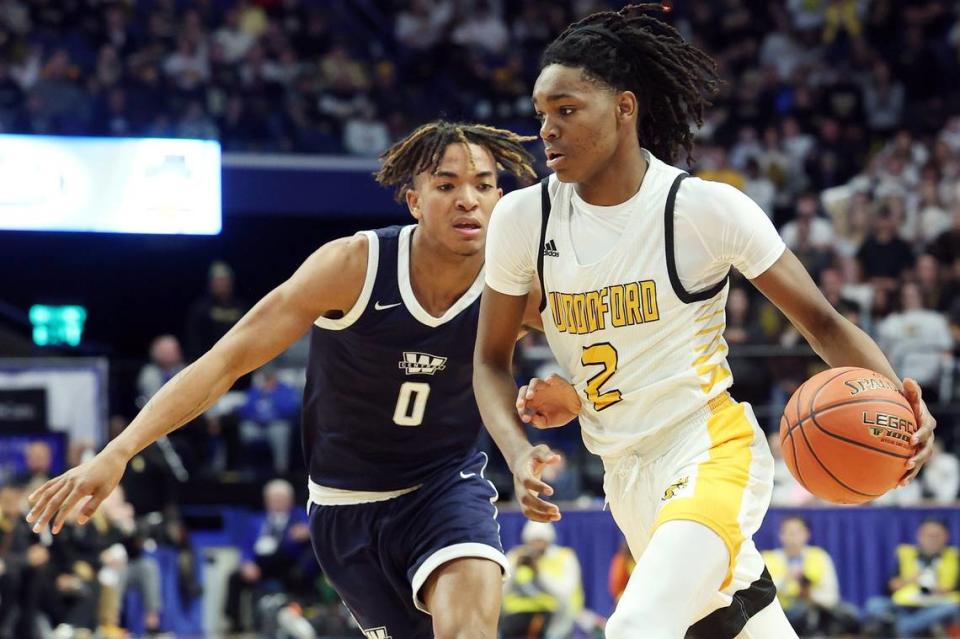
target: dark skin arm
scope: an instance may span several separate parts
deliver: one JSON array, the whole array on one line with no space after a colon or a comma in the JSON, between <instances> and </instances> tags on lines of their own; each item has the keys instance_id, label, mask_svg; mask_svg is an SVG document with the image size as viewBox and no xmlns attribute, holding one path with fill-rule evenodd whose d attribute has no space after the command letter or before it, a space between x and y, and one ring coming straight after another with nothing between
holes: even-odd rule
<instances>
[{"instance_id":1,"label":"dark skin arm","mask_svg":"<svg viewBox=\"0 0 960 639\"><path fill-rule=\"evenodd\" d=\"M52 533L58 533L71 512L80 507L78 523L85 524L100 504L117 486L129 460L144 448L208 410L241 376L258 368L284 351L307 331L317 317L351 308L358 298L365 278L367 261L367 239L361 235L333 241L317 250L288 280L266 295L209 351L170 380L146 405L129 426L94 458L47 482L29 497L33 507L26 519L39 531L53 520Z\"/></svg>"},{"instance_id":2,"label":"dark skin arm","mask_svg":"<svg viewBox=\"0 0 960 639\"><path fill-rule=\"evenodd\" d=\"M783 312L821 358L832 367L855 366L873 370L887 377L898 386L912 407L919 427L912 440L918 451L908 463L908 472L900 483L904 485L913 479L932 453L936 422L923 402L920 386L910 378L901 382L877 344L865 333L837 312L824 297L801 263L790 250L786 249L783 255L767 271L750 281Z\"/></svg>"},{"instance_id":3,"label":"dark skin arm","mask_svg":"<svg viewBox=\"0 0 960 639\"><path fill-rule=\"evenodd\" d=\"M540 494L551 495L553 490L539 478L545 466L559 460L546 445L532 446L526 437L515 406L517 388L512 373L512 357L530 295L512 296L500 293L487 286L483 293L474 362L474 389L484 423L506 460L514 477L515 492L526 517L538 521L556 521L561 517L557 506L539 498Z\"/></svg>"}]
</instances>

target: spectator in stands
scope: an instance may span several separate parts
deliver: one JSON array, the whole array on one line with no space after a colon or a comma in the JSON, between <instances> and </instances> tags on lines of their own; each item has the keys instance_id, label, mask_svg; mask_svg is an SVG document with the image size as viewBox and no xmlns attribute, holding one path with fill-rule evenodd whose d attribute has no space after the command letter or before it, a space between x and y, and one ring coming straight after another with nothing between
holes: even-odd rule
<instances>
[{"instance_id":1,"label":"spectator in stands","mask_svg":"<svg viewBox=\"0 0 960 639\"><path fill-rule=\"evenodd\" d=\"M373 104L365 104L356 116L347 120L344 129L344 148L351 154L360 156L377 157L391 145L390 135L386 123L378 117L377 110Z\"/></svg>"},{"instance_id":2,"label":"spectator in stands","mask_svg":"<svg viewBox=\"0 0 960 639\"><path fill-rule=\"evenodd\" d=\"M507 556L511 566L511 575L504 594L501 630L505 639L540 637L547 639L561 639L569 636L577 615L583 608L584 596L579 562L573 549L556 545L556 531L551 523L528 521L522 531L522 544L511 550Z\"/></svg>"},{"instance_id":3,"label":"spectator in stands","mask_svg":"<svg viewBox=\"0 0 960 639\"><path fill-rule=\"evenodd\" d=\"M894 289L900 276L913 265L914 257L909 245L897 235L897 222L891 210L886 206L876 212L872 232L864 241L856 255L864 275L872 280L874 286L889 291Z\"/></svg>"},{"instance_id":4,"label":"spectator in stands","mask_svg":"<svg viewBox=\"0 0 960 639\"><path fill-rule=\"evenodd\" d=\"M727 322L723 337L732 347L729 362L738 386L738 394L744 401L761 402L766 398L769 377L764 360L749 353L738 353L737 345L757 346L769 343L752 309L750 297L746 289L738 286L730 289L727 304Z\"/></svg>"},{"instance_id":5,"label":"spectator in stands","mask_svg":"<svg viewBox=\"0 0 960 639\"><path fill-rule=\"evenodd\" d=\"M756 157L750 157L745 164L745 182L744 191L769 217L773 216L776 193L776 186L762 170L759 161Z\"/></svg>"},{"instance_id":6,"label":"spectator in stands","mask_svg":"<svg viewBox=\"0 0 960 639\"><path fill-rule=\"evenodd\" d=\"M816 502L816 498L803 487L794 477L787 466L783 457L779 431L768 434L767 440L774 460L774 483L771 502L772 506L791 507L806 505Z\"/></svg>"},{"instance_id":7,"label":"spectator in stands","mask_svg":"<svg viewBox=\"0 0 960 639\"><path fill-rule=\"evenodd\" d=\"M746 176L729 163L727 150L723 147L716 147L704 148L702 152L703 157L698 165L702 167L697 172L697 176L703 179L723 182L743 191L746 186Z\"/></svg>"},{"instance_id":8,"label":"spectator in stands","mask_svg":"<svg viewBox=\"0 0 960 639\"><path fill-rule=\"evenodd\" d=\"M508 43L509 32L503 20L494 10L489 0L477 0L473 5L472 10L465 11L451 33L451 41L455 44L465 47L478 49L488 54L498 54L502 52Z\"/></svg>"},{"instance_id":9,"label":"spectator in stands","mask_svg":"<svg viewBox=\"0 0 960 639\"><path fill-rule=\"evenodd\" d=\"M952 226L952 220L943 203L938 180L936 173L931 167L933 174L924 179L919 185L919 196L913 206L914 212L911 232L907 237L913 239L916 246L921 250L933 241Z\"/></svg>"},{"instance_id":10,"label":"spectator in stands","mask_svg":"<svg viewBox=\"0 0 960 639\"><path fill-rule=\"evenodd\" d=\"M141 368L137 381L138 398L136 403L138 407L144 406L162 386L185 367L182 350L178 339L172 335L161 335L154 339L150 347L150 361Z\"/></svg>"},{"instance_id":11,"label":"spectator in stands","mask_svg":"<svg viewBox=\"0 0 960 639\"><path fill-rule=\"evenodd\" d=\"M820 207L818 195L809 192L803 194L797 199L794 220L790 221L779 230L784 243L792 250L796 251L801 248L801 227L806 227L806 233L804 237L806 246L821 250L830 249L834 242L834 231L830 222L818 215Z\"/></svg>"},{"instance_id":12,"label":"spectator in stands","mask_svg":"<svg viewBox=\"0 0 960 639\"><path fill-rule=\"evenodd\" d=\"M254 442L265 441L269 443L273 457L273 470L278 474L286 473L289 468L291 442L301 401L300 394L292 387L279 379L277 372L273 367L266 367L254 376L254 383L247 392L246 402L238 410L241 421L239 426L240 439L247 448Z\"/></svg>"},{"instance_id":13,"label":"spectator in stands","mask_svg":"<svg viewBox=\"0 0 960 639\"><path fill-rule=\"evenodd\" d=\"M266 484L263 491L265 510L258 523L249 530L254 536L245 540L241 549L242 565L229 579L225 612L233 629L244 629L253 612L241 610L244 593L249 593L255 610L258 598L272 592L301 592L309 583L310 578L315 570L315 561L311 551L307 518L303 508L295 505L293 487L285 480L277 479Z\"/></svg>"},{"instance_id":14,"label":"spectator in stands","mask_svg":"<svg viewBox=\"0 0 960 639\"><path fill-rule=\"evenodd\" d=\"M191 100L185 107L176 127L176 137L202 139L217 139L219 134L216 124L206 113L202 104L199 100Z\"/></svg>"},{"instance_id":15,"label":"spectator in stands","mask_svg":"<svg viewBox=\"0 0 960 639\"><path fill-rule=\"evenodd\" d=\"M877 60L874 64L872 72L864 87L864 105L868 126L876 135L887 136L900 126L905 103L905 91L902 83L893 78L889 65L882 60Z\"/></svg>"},{"instance_id":16,"label":"spectator in stands","mask_svg":"<svg viewBox=\"0 0 960 639\"><path fill-rule=\"evenodd\" d=\"M40 594L46 590L50 575L50 553L23 518L25 492L21 486L14 484L0 485L0 639L34 639L39 636L38 622L40 607Z\"/></svg>"},{"instance_id":17,"label":"spectator in stands","mask_svg":"<svg viewBox=\"0 0 960 639\"><path fill-rule=\"evenodd\" d=\"M225 262L217 261L212 264L209 271L209 293L194 303L189 310L187 325L187 356L191 361L208 350L243 316L247 309L246 304L235 296L233 270Z\"/></svg>"},{"instance_id":18,"label":"spectator in stands","mask_svg":"<svg viewBox=\"0 0 960 639\"><path fill-rule=\"evenodd\" d=\"M954 206L951 228L943 232L935 238L928 248L928 252L938 259L942 265L952 265L953 261L960 255L960 200Z\"/></svg>"},{"instance_id":19,"label":"spectator in stands","mask_svg":"<svg viewBox=\"0 0 960 639\"><path fill-rule=\"evenodd\" d=\"M917 258L914 273L916 281L921 297L923 307L931 310L944 311L948 310L948 303L953 301L945 298L944 282L941 276L941 267L936 258L929 254L922 254Z\"/></svg>"},{"instance_id":20,"label":"spectator in stands","mask_svg":"<svg viewBox=\"0 0 960 639\"><path fill-rule=\"evenodd\" d=\"M569 463L567 456L560 449L552 449L557 456L558 461L545 468L542 479L552 487L554 491L551 499L555 501L574 501L582 495L581 479L577 468Z\"/></svg>"},{"instance_id":21,"label":"spectator in stands","mask_svg":"<svg viewBox=\"0 0 960 639\"><path fill-rule=\"evenodd\" d=\"M449 24L453 18L454 8L453 3L449 0L411 0L406 8L400 11L396 16L395 29L395 36L400 43L407 48L415 50L429 50L439 43L446 33Z\"/></svg>"},{"instance_id":22,"label":"spectator in stands","mask_svg":"<svg viewBox=\"0 0 960 639\"><path fill-rule=\"evenodd\" d=\"M620 598L624 591L631 575L636 565L636 561L632 555L626 542L623 542L620 548L614 556L611 561L608 578L608 585L609 591L615 603L619 602Z\"/></svg>"},{"instance_id":23,"label":"spectator in stands","mask_svg":"<svg viewBox=\"0 0 960 639\"><path fill-rule=\"evenodd\" d=\"M941 441L935 441L934 446L934 451L918 478L922 491L922 496L926 501L943 505L953 505L960 494L960 460L954 453L946 451Z\"/></svg>"},{"instance_id":24,"label":"spectator in stands","mask_svg":"<svg viewBox=\"0 0 960 639\"><path fill-rule=\"evenodd\" d=\"M116 632L120 624L120 614L124 596L129 588L139 592L143 603L144 625L147 632L156 632L160 629L161 595L161 578L158 564L154 557L146 553L144 547L148 542L147 531L138 526L133 506L125 500L123 489L118 487L103 503L93 517L91 526L75 527L76 533L97 536L90 545L96 550L96 557L101 567L98 573L98 580L102 589L99 610L99 625L108 632Z\"/></svg>"},{"instance_id":25,"label":"spectator in stands","mask_svg":"<svg viewBox=\"0 0 960 639\"><path fill-rule=\"evenodd\" d=\"M90 556L91 546L87 544L88 534L72 535L77 529L75 525L76 512L66 521L71 530L63 529L67 534L53 537L49 546L50 566L43 588L38 594L41 609L46 618L55 629L55 634L72 637L74 632L88 635L98 627L97 608L100 592L97 576L97 563L95 557Z\"/></svg>"},{"instance_id":26,"label":"spectator in stands","mask_svg":"<svg viewBox=\"0 0 960 639\"><path fill-rule=\"evenodd\" d=\"M764 561L777 588L778 597L791 624L800 636L822 633L832 635L853 631L856 625L856 614L841 602L836 571L831 557L823 548L809 545L810 531L807 522L800 516L788 516L781 520L779 535L781 548L762 552Z\"/></svg>"},{"instance_id":27,"label":"spectator in stands","mask_svg":"<svg viewBox=\"0 0 960 639\"><path fill-rule=\"evenodd\" d=\"M50 479L53 462L52 451L48 443L41 441L34 441L27 445L25 452L25 470L14 479L14 483L22 485L28 494Z\"/></svg>"},{"instance_id":28,"label":"spectator in stands","mask_svg":"<svg viewBox=\"0 0 960 639\"><path fill-rule=\"evenodd\" d=\"M902 311L892 314L881 322L878 328L878 341L895 369L904 376L912 378L925 387L929 395L937 396L940 378L946 367L951 366L950 352L954 344L945 315L924 307L919 286L913 282L906 282L901 288Z\"/></svg>"},{"instance_id":29,"label":"spectator in stands","mask_svg":"<svg viewBox=\"0 0 960 639\"><path fill-rule=\"evenodd\" d=\"M875 636L889 636L892 629L898 637L915 636L947 624L960 614L960 593L957 588L960 575L960 557L956 548L948 546L949 532L942 522L930 519L921 524L916 535L917 545L903 544L896 548L893 575L888 584L892 597L874 597L867 602L866 613L867 629Z\"/></svg>"}]
</instances>

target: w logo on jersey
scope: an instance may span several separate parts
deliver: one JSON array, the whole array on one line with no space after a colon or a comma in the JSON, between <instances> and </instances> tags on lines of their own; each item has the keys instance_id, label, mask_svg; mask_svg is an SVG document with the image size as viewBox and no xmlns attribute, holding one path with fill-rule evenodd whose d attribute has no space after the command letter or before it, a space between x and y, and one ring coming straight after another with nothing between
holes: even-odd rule
<instances>
[{"instance_id":1,"label":"w logo on jersey","mask_svg":"<svg viewBox=\"0 0 960 639\"><path fill-rule=\"evenodd\" d=\"M368 639L392 639L390 635L388 635L387 630L385 626L380 627L368 630L363 630L364 635Z\"/></svg>"},{"instance_id":2,"label":"w logo on jersey","mask_svg":"<svg viewBox=\"0 0 960 639\"><path fill-rule=\"evenodd\" d=\"M404 369L407 375L421 374L434 375L435 372L444 370L447 358L424 353L414 352L403 352L404 359L399 363L399 368Z\"/></svg>"}]
</instances>

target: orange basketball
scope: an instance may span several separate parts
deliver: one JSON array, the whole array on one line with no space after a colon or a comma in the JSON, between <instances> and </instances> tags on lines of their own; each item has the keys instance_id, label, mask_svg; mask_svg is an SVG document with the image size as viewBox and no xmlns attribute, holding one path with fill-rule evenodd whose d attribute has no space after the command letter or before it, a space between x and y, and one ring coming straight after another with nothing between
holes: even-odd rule
<instances>
[{"instance_id":1,"label":"orange basketball","mask_svg":"<svg viewBox=\"0 0 960 639\"><path fill-rule=\"evenodd\" d=\"M873 500L893 488L907 471L906 463L914 454L911 436L917 428L914 414L909 404L889 379L871 370L854 367L829 369L814 376L801 385L789 400L780 423L780 437L783 457L793 476L815 496L832 503L857 504Z\"/></svg>"}]
</instances>

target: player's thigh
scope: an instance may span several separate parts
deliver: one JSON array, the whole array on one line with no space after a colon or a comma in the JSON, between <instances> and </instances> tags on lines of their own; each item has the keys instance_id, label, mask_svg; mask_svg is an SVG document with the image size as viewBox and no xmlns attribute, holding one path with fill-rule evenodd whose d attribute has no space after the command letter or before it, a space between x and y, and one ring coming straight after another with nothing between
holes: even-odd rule
<instances>
[{"instance_id":1,"label":"player's thigh","mask_svg":"<svg viewBox=\"0 0 960 639\"><path fill-rule=\"evenodd\" d=\"M658 470L661 494L653 530L672 520L688 520L698 522L715 532L726 543L730 565L721 588L728 596L758 579L763 568L752 542L752 536L759 527L768 507L772 486L772 459L764 437L749 405L728 401L713 412L702 435L688 444L689 454L679 454L675 461Z\"/></svg>"},{"instance_id":2,"label":"player's thigh","mask_svg":"<svg viewBox=\"0 0 960 639\"><path fill-rule=\"evenodd\" d=\"M316 556L324 575L337 592L367 637L409 637L413 639L433 639L432 623L429 616L416 608L410 596L409 584L403 571L395 569L391 560L381 557L376 541L370 537L374 521L382 517L387 508L384 504L373 503L344 506L311 506L310 522L311 538Z\"/></svg>"},{"instance_id":3,"label":"player's thigh","mask_svg":"<svg viewBox=\"0 0 960 639\"><path fill-rule=\"evenodd\" d=\"M501 545L495 507L492 502L497 496L494 486L482 476L486 457L480 455L432 481L411 496L410 514L402 518L402 528L392 538L396 554L404 556L406 573L412 592L414 605L424 612L428 610L423 597L424 588L434 573L456 561L468 559L479 561L485 573L491 571L500 579L509 566Z\"/></svg>"},{"instance_id":4,"label":"player's thigh","mask_svg":"<svg viewBox=\"0 0 960 639\"><path fill-rule=\"evenodd\" d=\"M658 528L637 563L618 605L607 626L607 638L612 639L624 639L630 637L682 638L686 630L710 603L718 591L727 571L728 557L725 543L715 532L699 523L691 521L669 521Z\"/></svg>"},{"instance_id":5,"label":"player's thigh","mask_svg":"<svg viewBox=\"0 0 960 639\"><path fill-rule=\"evenodd\" d=\"M488 559L469 557L463 557L443 564L428 577L419 595L432 616L435 634L438 639L457 636L458 632L466 632L465 637L495 637L501 601L503 571L499 564Z\"/></svg>"}]
</instances>

